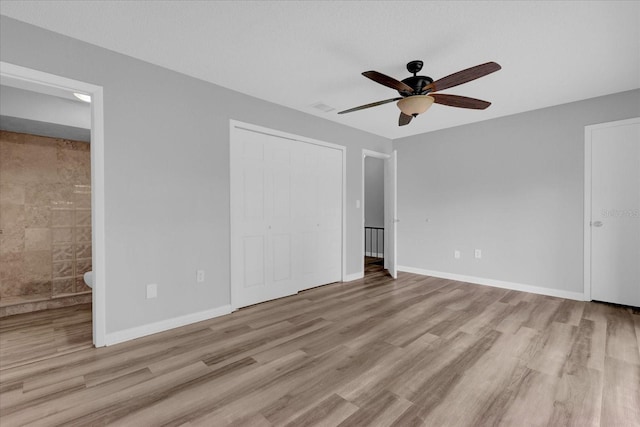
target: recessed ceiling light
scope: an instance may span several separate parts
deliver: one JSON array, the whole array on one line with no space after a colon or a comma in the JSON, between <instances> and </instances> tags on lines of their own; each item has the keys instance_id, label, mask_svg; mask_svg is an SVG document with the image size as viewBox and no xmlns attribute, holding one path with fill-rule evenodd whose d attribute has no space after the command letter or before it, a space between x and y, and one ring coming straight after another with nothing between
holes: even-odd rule
<instances>
[{"instance_id":1,"label":"recessed ceiling light","mask_svg":"<svg viewBox=\"0 0 640 427\"><path fill-rule=\"evenodd\" d=\"M91 102L91 96L89 95L84 94L80 93L75 93L74 91L73 95L82 101L89 103Z\"/></svg>"}]
</instances>

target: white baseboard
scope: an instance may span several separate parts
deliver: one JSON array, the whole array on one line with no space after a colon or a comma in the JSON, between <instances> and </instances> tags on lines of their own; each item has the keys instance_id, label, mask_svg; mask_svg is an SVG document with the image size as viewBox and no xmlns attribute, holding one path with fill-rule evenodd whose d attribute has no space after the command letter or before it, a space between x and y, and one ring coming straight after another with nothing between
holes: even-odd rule
<instances>
[{"instance_id":1,"label":"white baseboard","mask_svg":"<svg viewBox=\"0 0 640 427\"><path fill-rule=\"evenodd\" d=\"M405 266L398 266L398 270L400 271L452 280L506 289L526 292L556 297L580 301L584 301L584 295L583 293L540 287L517 283L477 277L429 270Z\"/></svg>"},{"instance_id":2,"label":"white baseboard","mask_svg":"<svg viewBox=\"0 0 640 427\"><path fill-rule=\"evenodd\" d=\"M365 252L365 254L363 255L367 256L379 258L383 258L384 256L384 254L382 253Z\"/></svg>"},{"instance_id":3,"label":"white baseboard","mask_svg":"<svg viewBox=\"0 0 640 427\"><path fill-rule=\"evenodd\" d=\"M106 334L105 343L107 346L127 341L176 328L201 321L207 320L231 313L232 309L230 305L226 305L221 307L164 320L157 322L116 332Z\"/></svg>"},{"instance_id":4,"label":"white baseboard","mask_svg":"<svg viewBox=\"0 0 640 427\"><path fill-rule=\"evenodd\" d=\"M364 277L364 271L361 271L361 272L345 275L342 281L344 282L348 282L356 280L361 279Z\"/></svg>"}]
</instances>

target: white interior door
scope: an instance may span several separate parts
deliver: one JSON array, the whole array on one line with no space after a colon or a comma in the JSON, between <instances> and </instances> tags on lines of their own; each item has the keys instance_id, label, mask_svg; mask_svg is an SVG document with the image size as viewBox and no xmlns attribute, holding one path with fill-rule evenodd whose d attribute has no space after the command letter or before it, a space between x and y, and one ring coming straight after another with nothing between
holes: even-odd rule
<instances>
[{"instance_id":1,"label":"white interior door","mask_svg":"<svg viewBox=\"0 0 640 427\"><path fill-rule=\"evenodd\" d=\"M342 152L338 150L319 146L320 150L317 152L318 160L318 183L317 188L318 208L316 214L316 227L318 231L318 272L314 286L340 281L342 274L342 174L343 167L342 162Z\"/></svg>"},{"instance_id":2,"label":"white interior door","mask_svg":"<svg viewBox=\"0 0 640 427\"><path fill-rule=\"evenodd\" d=\"M385 162L385 167L384 172L385 176L384 180L385 184L384 193L385 203L385 229L384 233L385 251L385 265L393 279L397 278L397 244L396 240L397 230L397 181L397 152L394 150Z\"/></svg>"},{"instance_id":3,"label":"white interior door","mask_svg":"<svg viewBox=\"0 0 640 427\"><path fill-rule=\"evenodd\" d=\"M293 294L301 290L341 280L342 274L342 234L343 150L233 127L231 146L231 271L232 306L237 308Z\"/></svg>"},{"instance_id":4,"label":"white interior door","mask_svg":"<svg viewBox=\"0 0 640 427\"><path fill-rule=\"evenodd\" d=\"M594 128L591 133L591 298L595 300L635 306L640 306L640 119L618 125Z\"/></svg>"},{"instance_id":5,"label":"white interior door","mask_svg":"<svg viewBox=\"0 0 640 427\"><path fill-rule=\"evenodd\" d=\"M294 202L292 206L292 224L294 235L294 250L293 254L294 266L294 273L300 289L305 289L314 286L318 270L318 259L309 255L318 253L318 230L316 217L318 209L318 176L319 160L314 146L310 144L302 144L293 152L294 160L292 166L292 198Z\"/></svg>"},{"instance_id":6,"label":"white interior door","mask_svg":"<svg viewBox=\"0 0 640 427\"><path fill-rule=\"evenodd\" d=\"M290 217L291 197L291 141L284 139L248 131L239 131L237 140L232 145L232 156L236 172L232 180L231 195L233 219L237 232L232 241L232 273L235 279L234 294L234 304L240 307L292 294L297 292L292 275L292 234Z\"/></svg>"}]
</instances>

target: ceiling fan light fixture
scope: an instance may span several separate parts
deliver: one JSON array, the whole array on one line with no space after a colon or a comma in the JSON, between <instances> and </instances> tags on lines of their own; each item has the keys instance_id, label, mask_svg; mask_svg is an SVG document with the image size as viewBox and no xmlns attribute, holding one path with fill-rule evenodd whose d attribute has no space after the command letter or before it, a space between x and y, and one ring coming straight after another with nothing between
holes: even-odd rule
<instances>
[{"instance_id":1,"label":"ceiling fan light fixture","mask_svg":"<svg viewBox=\"0 0 640 427\"><path fill-rule=\"evenodd\" d=\"M398 108L406 115L415 117L416 116L423 113L429 109L435 100L433 97L426 95L415 95L404 98L397 103Z\"/></svg>"}]
</instances>

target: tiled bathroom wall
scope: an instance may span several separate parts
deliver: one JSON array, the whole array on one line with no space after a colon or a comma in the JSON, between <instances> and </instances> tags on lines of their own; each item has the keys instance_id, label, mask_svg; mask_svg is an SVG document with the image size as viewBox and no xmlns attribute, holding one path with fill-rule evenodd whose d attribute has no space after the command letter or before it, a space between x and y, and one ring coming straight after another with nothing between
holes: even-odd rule
<instances>
[{"instance_id":1,"label":"tiled bathroom wall","mask_svg":"<svg viewBox=\"0 0 640 427\"><path fill-rule=\"evenodd\" d=\"M82 275L91 269L91 218L90 147L88 143L4 131L0 131L0 306L4 307L25 302L68 297L92 291L84 283Z\"/></svg>"}]
</instances>

